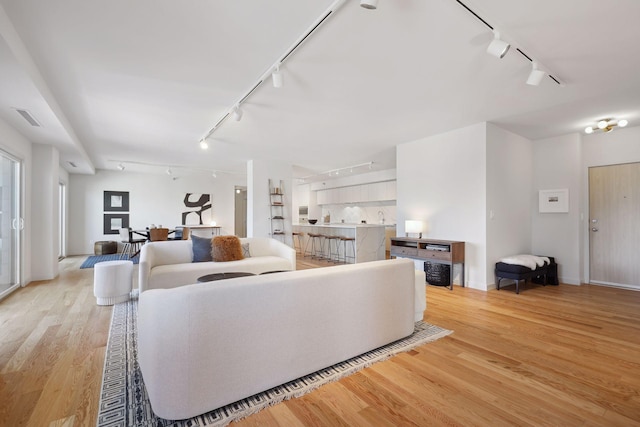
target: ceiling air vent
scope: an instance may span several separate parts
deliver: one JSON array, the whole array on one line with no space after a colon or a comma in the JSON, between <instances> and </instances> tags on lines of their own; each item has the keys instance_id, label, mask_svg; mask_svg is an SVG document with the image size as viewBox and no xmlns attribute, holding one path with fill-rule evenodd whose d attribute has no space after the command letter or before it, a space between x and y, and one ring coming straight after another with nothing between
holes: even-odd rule
<instances>
[{"instance_id":1,"label":"ceiling air vent","mask_svg":"<svg viewBox=\"0 0 640 427\"><path fill-rule=\"evenodd\" d=\"M37 127L41 127L40 123L35 119L29 111L23 109L19 109L14 109L32 126Z\"/></svg>"}]
</instances>

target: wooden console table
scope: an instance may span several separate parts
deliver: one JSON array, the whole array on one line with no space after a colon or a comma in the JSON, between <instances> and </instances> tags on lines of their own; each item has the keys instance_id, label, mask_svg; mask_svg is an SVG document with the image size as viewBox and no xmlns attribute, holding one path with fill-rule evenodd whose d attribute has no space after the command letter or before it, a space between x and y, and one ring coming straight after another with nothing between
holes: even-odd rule
<instances>
[{"instance_id":1,"label":"wooden console table","mask_svg":"<svg viewBox=\"0 0 640 427\"><path fill-rule=\"evenodd\" d=\"M401 257L414 259L449 265L451 268L449 282L449 288L453 290L453 266L460 263L462 267L461 278L461 286L464 287L465 261L465 242L459 241L455 241L400 237L395 237L390 239L390 255L396 257Z\"/></svg>"}]
</instances>

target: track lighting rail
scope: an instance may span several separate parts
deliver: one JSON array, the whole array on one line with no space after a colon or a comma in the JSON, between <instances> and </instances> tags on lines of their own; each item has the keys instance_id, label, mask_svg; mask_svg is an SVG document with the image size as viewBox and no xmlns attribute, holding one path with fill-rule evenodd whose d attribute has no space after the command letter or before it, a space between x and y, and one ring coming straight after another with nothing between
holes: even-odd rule
<instances>
[{"instance_id":1,"label":"track lighting rail","mask_svg":"<svg viewBox=\"0 0 640 427\"><path fill-rule=\"evenodd\" d=\"M260 78L255 85L242 96L237 102L233 104L200 141L201 143L207 140L231 114L234 108L238 108L252 95L255 90L261 86L273 71L278 69L288 58L293 53L331 16L346 0L336 0L314 24L276 61Z\"/></svg>"},{"instance_id":2,"label":"track lighting rail","mask_svg":"<svg viewBox=\"0 0 640 427\"><path fill-rule=\"evenodd\" d=\"M484 19L460 0L454 0L491 30L495 32L495 28L491 25ZM520 48L515 49L524 57L532 63L535 61ZM560 86L564 86L558 78L554 77L551 73L547 73L547 76Z\"/></svg>"}]
</instances>

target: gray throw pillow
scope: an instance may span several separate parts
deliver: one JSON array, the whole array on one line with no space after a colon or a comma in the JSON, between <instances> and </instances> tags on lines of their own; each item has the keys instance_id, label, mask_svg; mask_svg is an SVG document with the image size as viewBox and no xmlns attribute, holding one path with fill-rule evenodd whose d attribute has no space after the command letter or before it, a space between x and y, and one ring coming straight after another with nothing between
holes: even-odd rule
<instances>
[{"instance_id":1,"label":"gray throw pillow","mask_svg":"<svg viewBox=\"0 0 640 427\"><path fill-rule=\"evenodd\" d=\"M242 253L244 258L248 258L251 257L249 245L249 243L242 243L241 245L242 249Z\"/></svg>"},{"instance_id":2,"label":"gray throw pillow","mask_svg":"<svg viewBox=\"0 0 640 427\"><path fill-rule=\"evenodd\" d=\"M213 261L211 253L212 249L212 243L210 238L204 238L192 235L191 237L192 243L192 262L204 262Z\"/></svg>"}]
</instances>

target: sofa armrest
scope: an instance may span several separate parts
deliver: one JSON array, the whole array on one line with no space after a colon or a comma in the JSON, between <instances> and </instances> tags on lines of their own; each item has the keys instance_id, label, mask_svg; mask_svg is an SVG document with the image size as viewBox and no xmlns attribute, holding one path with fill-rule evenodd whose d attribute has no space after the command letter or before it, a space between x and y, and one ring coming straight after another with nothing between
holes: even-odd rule
<instances>
[{"instance_id":1,"label":"sofa armrest","mask_svg":"<svg viewBox=\"0 0 640 427\"><path fill-rule=\"evenodd\" d=\"M291 270L296 270L296 251L292 248L284 243L274 239L271 239L270 246L273 251L273 255L275 255L286 259L290 262L291 266Z\"/></svg>"},{"instance_id":2,"label":"sofa armrest","mask_svg":"<svg viewBox=\"0 0 640 427\"><path fill-rule=\"evenodd\" d=\"M148 285L151 268L155 266L153 254L153 249L147 245L143 245L140 252L140 257L138 277L138 287L140 294L148 289Z\"/></svg>"},{"instance_id":3,"label":"sofa armrest","mask_svg":"<svg viewBox=\"0 0 640 427\"><path fill-rule=\"evenodd\" d=\"M427 306L426 297L426 276L424 271L419 270L415 270L415 316L414 321L419 321L423 320L425 310Z\"/></svg>"}]
</instances>

